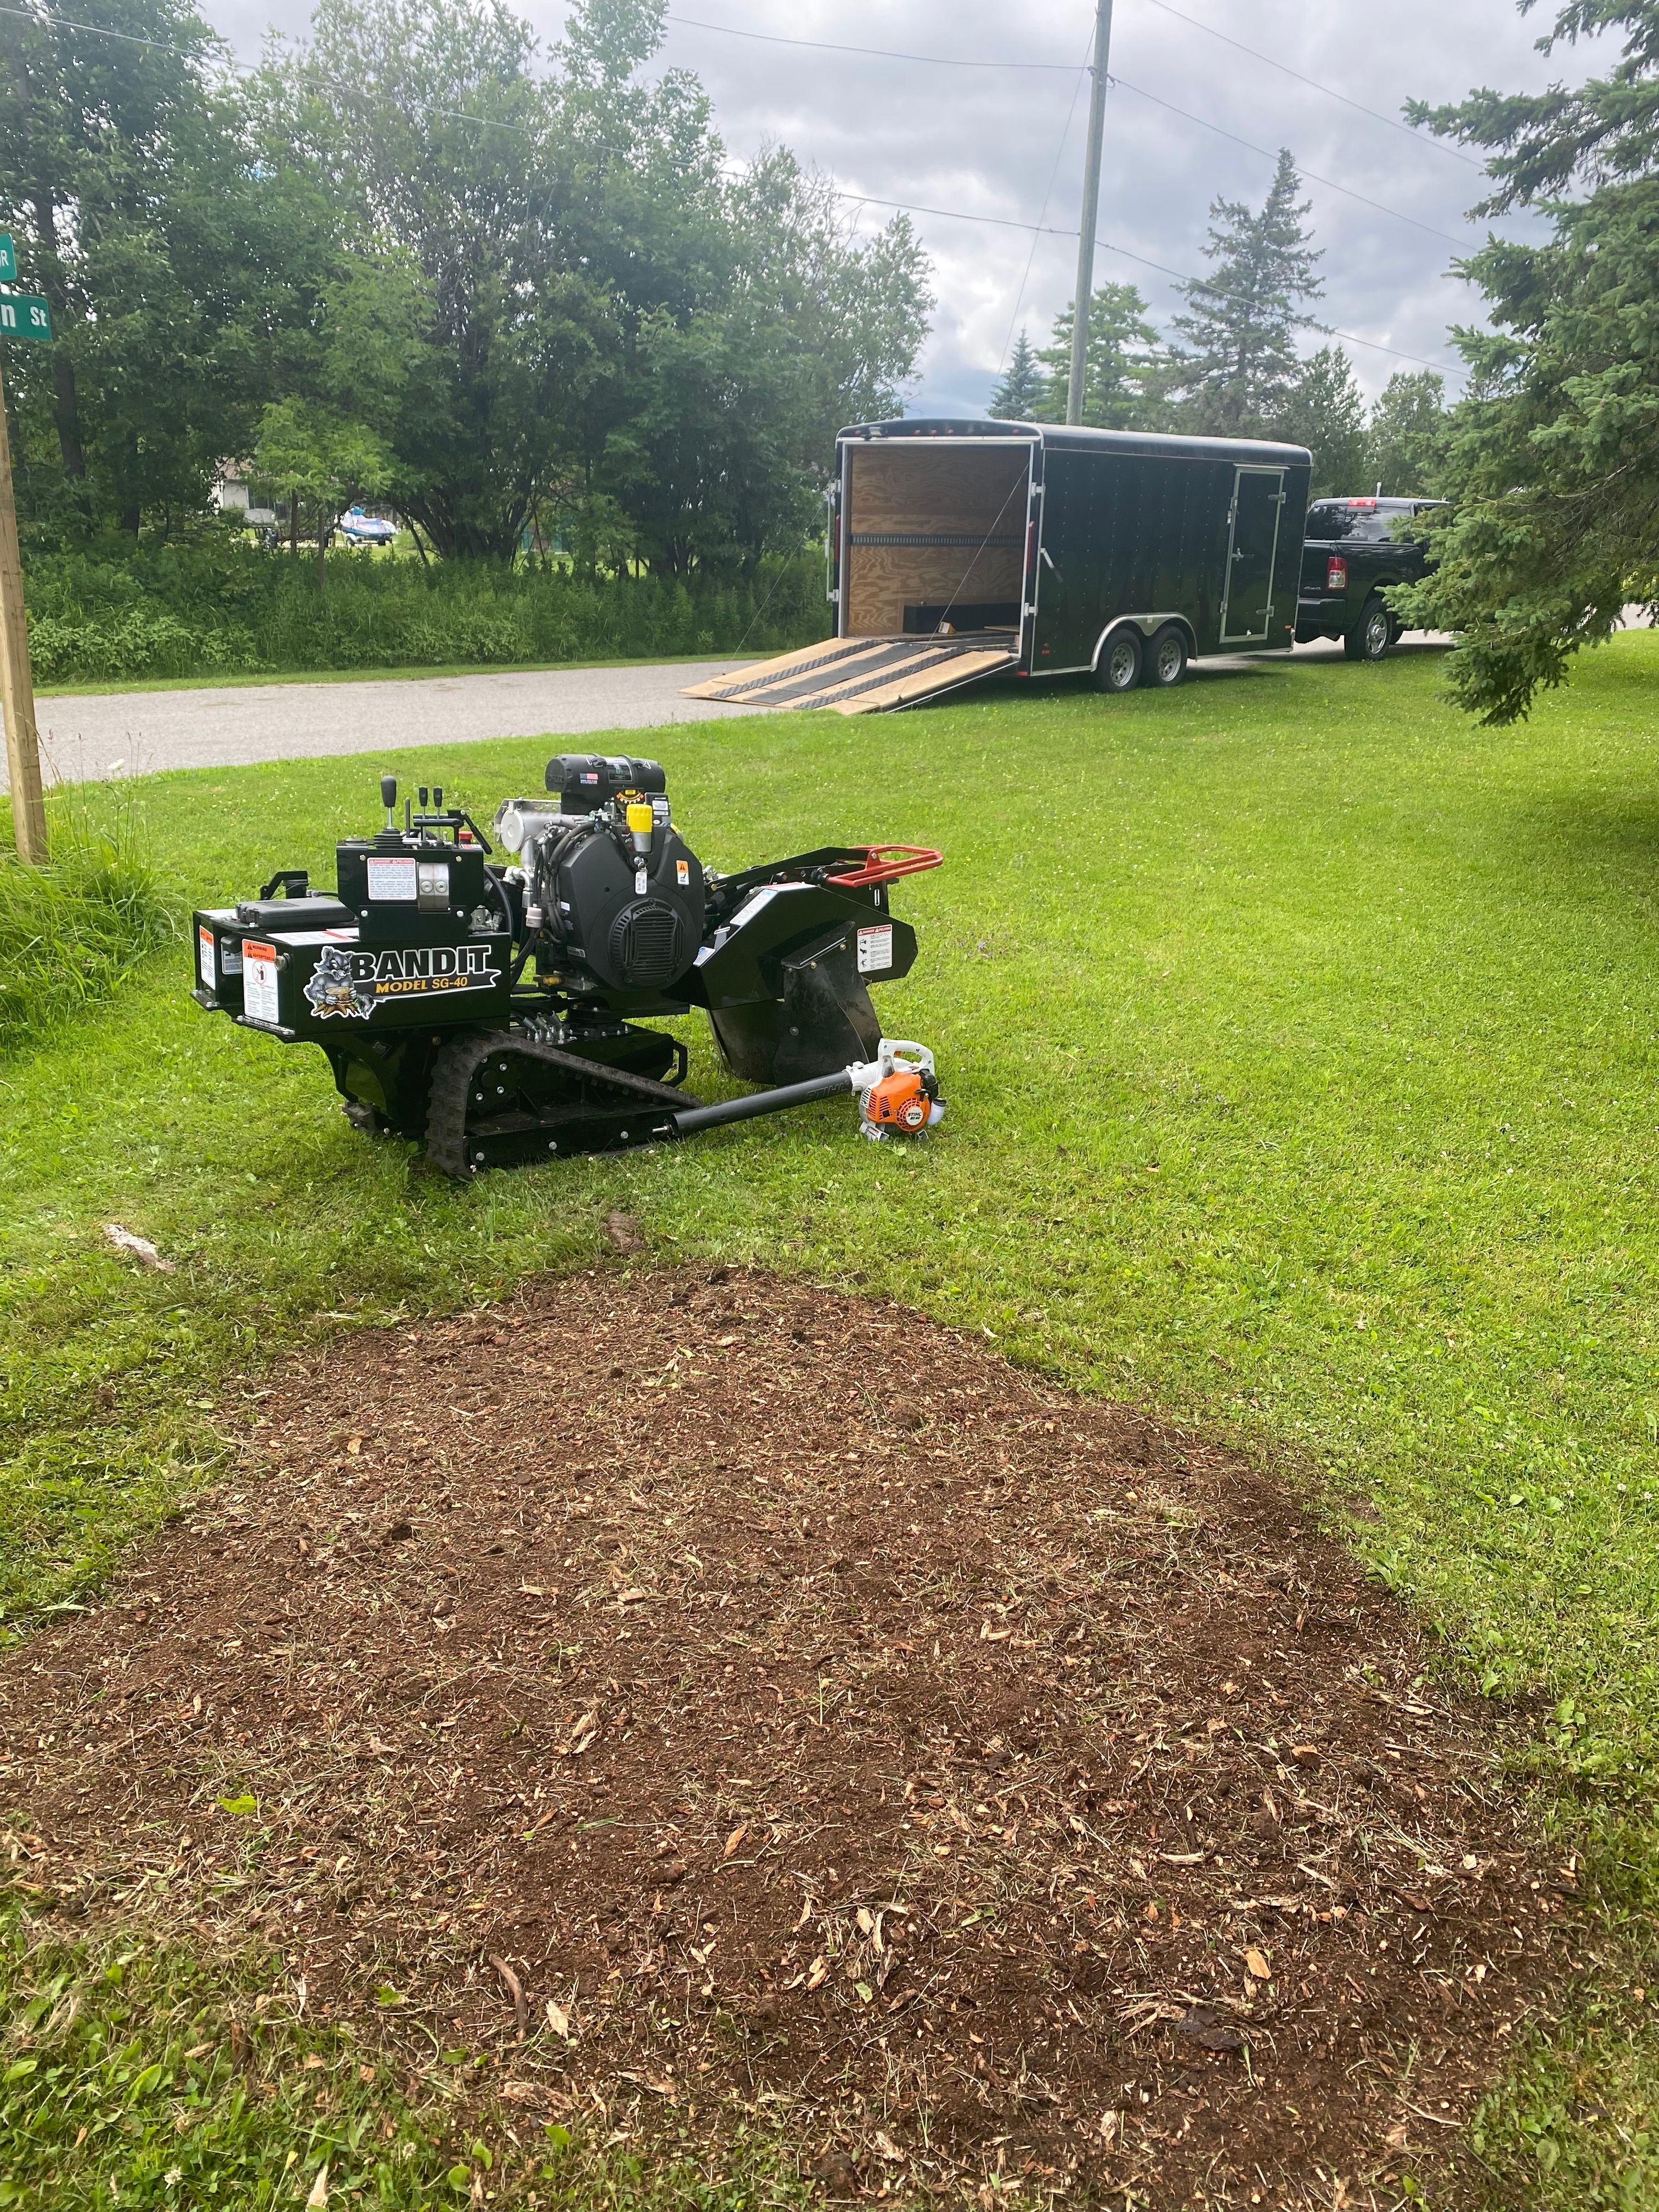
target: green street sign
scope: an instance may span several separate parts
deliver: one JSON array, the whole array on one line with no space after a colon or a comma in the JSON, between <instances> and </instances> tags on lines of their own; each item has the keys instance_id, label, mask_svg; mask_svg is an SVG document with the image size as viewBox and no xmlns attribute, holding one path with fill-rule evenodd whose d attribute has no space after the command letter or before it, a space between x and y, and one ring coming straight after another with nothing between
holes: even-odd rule
<instances>
[{"instance_id":1,"label":"green street sign","mask_svg":"<svg viewBox=\"0 0 1659 2212\"><path fill-rule=\"evenodd\" d=\"M52 337L48 301L42 296L0 293L0 337L9 337L49 342Z\"/></svg>"},{"instance_id":2,"label":"green street sign","mask_svg":"<svg viewBox=\"0 0 1659 2212\"><path fill-rule=\"evenodd\" d=\"M16 275L16 263L14 240L10 233L0 232L0 282L15 282Z\"/></svg>"}]
</instances>

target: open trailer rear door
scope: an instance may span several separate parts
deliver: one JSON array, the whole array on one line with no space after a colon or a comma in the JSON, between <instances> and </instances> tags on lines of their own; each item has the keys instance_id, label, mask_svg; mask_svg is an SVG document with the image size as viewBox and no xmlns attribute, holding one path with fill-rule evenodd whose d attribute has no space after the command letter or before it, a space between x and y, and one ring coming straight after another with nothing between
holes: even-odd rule
<instances>
[{"instance_id":1,"label":"open trailer rear door","mask_svg":"<svg viewBox=\"0 0 1659 2212\"><path fill-rule=\"evenodd\" d=\"M829 538L830 594L836 607L838 636L762 664L733 670L686 690L686 697L785 708L827 708L850 715L904 708L981 678L1020 672L1029 566L1035 557L1035 526L1030 520L1036 433L1020 425L961 436L962 427L907 422L842 433Z\"/></svg>"},{"instance_id":2,"label":"open trailer rear door","mask_svg":"<svg viewBox=\"0 0 1659 2212\"><path fill-rule=\"evenodd\" d=\"M997 673L1012 673L1018 665L1018 639L990 643L981 637L958 640L933 636L872 638L842 637L799 649L775 659L731 671L684 690L682 696L787 709L829 708L848 715L907 707L969 682Z\"/></svg>"}]
</instances>

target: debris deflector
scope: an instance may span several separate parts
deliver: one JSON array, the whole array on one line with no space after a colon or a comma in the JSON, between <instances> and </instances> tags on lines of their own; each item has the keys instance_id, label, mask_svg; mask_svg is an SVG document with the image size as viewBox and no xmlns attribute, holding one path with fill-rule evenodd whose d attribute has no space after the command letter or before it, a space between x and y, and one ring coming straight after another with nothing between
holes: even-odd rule
<instances>
[{"instance_id":1,"label":"debris deflector","mask_svg":"<svg viewBox=\"0 0 1659 2212\"><path fill-rule=\"evenodd\" d=\"M836 639L796 650L769 661L733 669L682 691L686 697L783 708L830 708L844 714L858 714L904 707L979 678L1012 672L1018 661L1018 637L988 643L981 637L958 639L932 636Z\"/></svg>"}]
</instances>

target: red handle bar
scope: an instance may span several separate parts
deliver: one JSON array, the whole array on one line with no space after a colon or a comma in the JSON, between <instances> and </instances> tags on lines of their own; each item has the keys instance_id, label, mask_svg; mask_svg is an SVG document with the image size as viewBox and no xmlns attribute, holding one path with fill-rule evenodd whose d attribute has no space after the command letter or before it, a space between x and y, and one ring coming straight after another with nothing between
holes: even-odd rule
<instances>
[{"instance_id":1,"label":"red handle bar","mask_svg":"<svg viewBox=\"0 0 1659 2212\"><path fill-rule=\"evenodd\" d=\"M864 848L866 861L861 870L828 876L826 881L841 886L857 887L886 883L901 877L928 870L941 865L942 853L931 848L902 845L883 845Z\"/></svg>"}]
</instances>

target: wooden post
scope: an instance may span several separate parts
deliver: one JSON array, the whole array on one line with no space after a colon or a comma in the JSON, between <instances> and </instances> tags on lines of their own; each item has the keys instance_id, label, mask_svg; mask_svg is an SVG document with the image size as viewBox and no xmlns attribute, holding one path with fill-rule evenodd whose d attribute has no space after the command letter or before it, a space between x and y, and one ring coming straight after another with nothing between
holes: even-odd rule
<instances>
[{"instance_id":1,"label":"wooden post","mask_svg":"<svg viewBox=\"0 0 1659 2212\"><path fill-rule=\"evenodd\" d=\"M48 858L45 811L7 425L3 380L0 375L0 708L3 712L15 841L21 860L43 866Z\"/></svg>"}]
</instances>

